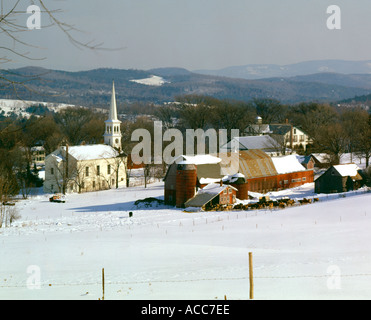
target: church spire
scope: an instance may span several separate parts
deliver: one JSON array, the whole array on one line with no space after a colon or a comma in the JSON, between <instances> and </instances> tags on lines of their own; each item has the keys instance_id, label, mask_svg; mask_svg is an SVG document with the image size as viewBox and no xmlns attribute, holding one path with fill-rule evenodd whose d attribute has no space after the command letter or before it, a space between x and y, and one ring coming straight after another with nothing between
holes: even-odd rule
<instances>
[{"instance_id":1,"label":"church spire","mask_svg":"<svg viewBox=\"0 0 371 320\"><path fill-rule=\"evenodd\" d=\"M111 102L109 112L109 116L105 123L104 143L113 147L119 150L121 150L121 140L122 134L121 136L120 126L121 122L122 121L118 120L117 114L117 110L115 92L114 81L112 87L112 91Z\"/></svg>"},{"instance_id":2,"label":"church spire","mask_svg":"<svg viewBox=\"0 0 371 320\"><path fill-rule=\"evenodd\" d=\"M110 107L109 118L111 120L118 120L117 117L117 108L116 104L115 89L114 82L113 80L112 89L111 103Z\"/></svg>"}]
</instances>

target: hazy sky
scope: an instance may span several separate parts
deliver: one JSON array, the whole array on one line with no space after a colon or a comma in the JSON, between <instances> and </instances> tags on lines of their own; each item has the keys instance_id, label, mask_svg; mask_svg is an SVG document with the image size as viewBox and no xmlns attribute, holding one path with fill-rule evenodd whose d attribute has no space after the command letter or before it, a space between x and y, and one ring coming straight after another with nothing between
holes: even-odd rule
<instances>
[{"instance_id":1,"label":"hazy sky","mask_svg":"<svg viewBox=\"0 0 371 320\"><path fill-rule=\"evenodd\" d=\"M286 64L310 60L328 59L365 60L371 59L371 0L365 0L255 0L92 0L49 0L47 5L64 10L56 16L61 20L74 25L83 32L73 33L77 39L84 41L93 40L97 43L103 42L105 48L125 48L117 51L91 51L74 47L58 28L45 28L49 21L44 13L41 17L41 29L28 31L24 36L27 41L44 49L29 49L35 57L47 57L39 62L19 60L17 63L7 64L7 68L29 65L37 65L55 69L74 70L85 70L103 67L147 69L159 67L182 67L190 70L201 69L216 69L234 65L257 64ZM329 5L338 5L341 10L341 30L328 30L326 23L329 16L326 12Z\"/></svg>"}]
</instances>

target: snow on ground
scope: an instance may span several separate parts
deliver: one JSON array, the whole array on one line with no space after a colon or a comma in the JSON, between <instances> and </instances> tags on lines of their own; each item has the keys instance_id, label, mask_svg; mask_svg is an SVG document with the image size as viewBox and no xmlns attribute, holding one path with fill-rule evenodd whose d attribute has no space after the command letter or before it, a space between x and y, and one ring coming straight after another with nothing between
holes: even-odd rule
<instances>
[{"instance_id":1,"label":"snow on ground","mask_svg":"<svg viewBox=\"0 0 371 320\"><path fill-rule=\"evenodd\" d=\"M183 299L187 300L206 299L242 299L249 299L248 252L253 253L255 299L370 299L371 261L370 235L371 219L370 201L371 194L363 191L321 196L319 202L280 210L205 212L185 212L181 209L160 205L149 206L142 203L138 208L134 201L150 197L163 198L163 182L150 184L147 189L141 186L81 194L69 194L65 204L48 202L48 194L40 194L28 200L17 201L17 206L22 218L13 223L12 227L0 229L0 299L84 299L96 300L102 297L101 280L101 269L105 270L105 299ZM301 187L269 194L272 197L313 197L313 183Z\"/></svg>"},{"instance_id":2,"label":"snow on ground","mask_svg":"<svg viewBox=\"0 0 371 320\"><path fill-rule=\"evenodd\" d=\"M74 105L59 103L54 103L44 102L20 100L8 99L0 99L0 111L4 111L7 116L13 112L22 116L26 117L30 115L26 110L28 107L42 105L55 112L58 112L63 109L69 107L75 107Z\"/></svg>"},{"instance_id":3,"label":"snow on ground","mask_svg":"<svg viewBox=\"0 0 371 320\"><path fill-rule=\"evenodd\" d=\"M164 80L162 77L153 75L151 77L143 79L131 80L129 81L145 85L152 86L161 86L166 83L168 83L168 81Z\"/></svg>"}]
</instances>

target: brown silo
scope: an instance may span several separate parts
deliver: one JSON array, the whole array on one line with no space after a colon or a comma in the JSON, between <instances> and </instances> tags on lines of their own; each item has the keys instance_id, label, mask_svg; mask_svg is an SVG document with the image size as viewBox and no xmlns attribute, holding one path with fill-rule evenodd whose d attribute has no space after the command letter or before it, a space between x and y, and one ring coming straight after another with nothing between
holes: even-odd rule
<instances>
[{"instance_id":1,"label":"brown silo","mask_svg":"<svg viewBox=\"0 0 371 320\"><path fill-rule=\"evenodd\" d=\"M191 164L177 164L176 187L176 207L184 207L185 202L194 197L196 192L197 174L197 169L195 165Z\"/></svg>"},{"instance_id":2,"label":"brown silo","mask_svg":"<svg viewBox=\"0 0 371 320\"><path fill-rule=\"evenodd\" d=\"M236 197L240 200L247 200L248 198L248 183L238 183L240 184L232 183L234 184L230 184L237 189L237 192Z\"/></svg>"}]
</instances>

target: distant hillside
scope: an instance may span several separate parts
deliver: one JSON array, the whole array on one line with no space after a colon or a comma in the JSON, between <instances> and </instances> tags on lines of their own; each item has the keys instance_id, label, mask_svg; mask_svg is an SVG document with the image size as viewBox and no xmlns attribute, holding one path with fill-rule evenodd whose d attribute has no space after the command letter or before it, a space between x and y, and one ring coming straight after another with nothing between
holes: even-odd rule
<instances>
[{"instance_id":1,"label":"distant hillside","mask_svg":"<svg viewBox=\"0 0 371 320\"><path fill-rule=\"evenodd\" d=\"M286 65L264 64L252 64L241 66L234 66L216 70L195 70L194 72L202 74L221 76L236 78L249 79L249 80L276 77L292 77L302 75L316 74L321 72L347 74L371 74L371 60L361 61L329 60L319 60L317 61L309 61Z\"/></svg>"},{"instance_id":2,"label":"distant hillside","mask_svg":"<svg viewBox=\"0 0 371 320\"><path fill-rule=\"evenodd\" d=\"M349 99L345 99L338 102L340 104L364 104L370 106L371 106L371 94L367 94L369 95L356 96L352 98Z\"/></svg>"},{"instance_id":3,"label":"distant hillside","mask_svg":"<svg viewBox=\"0 0 371 320\"><path fill-rule=\"evenodd\" d=\"M346 99L371 93L371 76L323 74L303 77L261 79L257 80L249 80L198 74L179 68L165 68L148 70L98 69L76 72L71 72L45 69L41 68L28 67L19 69L0 71L0 74L17 82L24 82L29 88L16 84L15 89L11 86L5 86L0 82L0 98L7 99L21 99L35 101L44 101L87 106L108 107L111 95L112 80L116 81L115 85L118 105L133 102L147 102L160 103L174 101L175 97L183 95L206 95L221 99L231 99L245 101L250 101L255 98L269 98L276 99L284 103L295 103L305 101L324 101L331 102Z\"/></svg>"}]
</instances>

